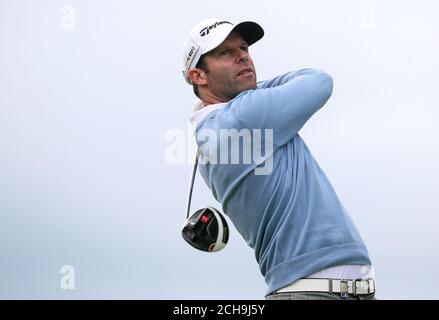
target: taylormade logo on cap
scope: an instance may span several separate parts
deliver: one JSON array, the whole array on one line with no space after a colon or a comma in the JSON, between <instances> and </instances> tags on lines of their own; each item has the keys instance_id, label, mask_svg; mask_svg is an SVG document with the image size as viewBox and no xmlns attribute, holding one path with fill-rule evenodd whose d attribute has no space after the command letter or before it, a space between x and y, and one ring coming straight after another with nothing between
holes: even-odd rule
<instances>
[{"instance_id":1,"label":"taylormade logo on cap","mask_svg":"<svg viewBox=\"0 0 439 320\"><path fill-rule=\"evenodd\" d=\"M196 49L195 45L194 47L193 45L192 48L191 48L186 61L186 65L187 65L194 53Z\"/></svg>"},{"instance_id":2,"label":"taylormade logo on cap","mask_svg":"<svg viewBox=\"0 0 439 320\"><path fill-rule=\"evenodd\" d=\"M204 28L200 31L200 36L202 37L208 34L209 34L210 30L217 27L218 26L226 23L227 24L233 25L233 24L227 21L222 21L218 22L214 22L216 23L212 25Z\"/></svg>"}]
</instances>

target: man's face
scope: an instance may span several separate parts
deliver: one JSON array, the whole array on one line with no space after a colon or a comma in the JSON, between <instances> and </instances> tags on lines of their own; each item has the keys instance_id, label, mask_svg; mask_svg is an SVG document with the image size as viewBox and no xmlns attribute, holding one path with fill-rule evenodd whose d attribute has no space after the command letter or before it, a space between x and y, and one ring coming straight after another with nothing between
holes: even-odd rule
<instances>
[{"instance_id":1,"label":"man's face","mask_svg":"<svg viewBox=\"0 0 439 320\"><path fill-rule=\"evenodd\" d=\"M247 90L256 88L256 74L254 65L248 51L248 44L240 34L236 32L232 32L221 45L205 55L205 60L208 71L206 74L206 82L208 90L214 95L225 101L228 101L234 98L240 93Z\"/></svg>"}]
</instances>

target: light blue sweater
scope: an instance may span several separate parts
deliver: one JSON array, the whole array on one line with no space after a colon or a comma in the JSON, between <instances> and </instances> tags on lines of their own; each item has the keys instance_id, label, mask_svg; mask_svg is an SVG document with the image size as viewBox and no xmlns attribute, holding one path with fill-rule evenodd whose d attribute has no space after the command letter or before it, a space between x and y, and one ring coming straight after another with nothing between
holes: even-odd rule
<instances>
[{"instance_id":1,"label":"light blue sweater","mask_svg":"<svg viewBox=\"0 0 439 320\"><path fill-rule=\"evenodd\" d=\"M266 295L301 278L326 268L341 265L372 265L367 250L360 235L326 176L313 157L298 132L310 117L325 104L331 95L333 87L332 78L323 71L309 68L282 75L269 81L259 82L257 89L245 91L229 102L222 108L210 112L194 129L201 150L199 171L217 201L221 203L223 209L250 247L254 248L257 262L268 286ZM220 138L220 129L233 129L239 130L246 129L273 129L273 152L266 155L260 160L245 164L217 164L210 162L202 163L213 150L206 151L207 139L199 137L199 133L205 129L213 130ZM270 157L273 165L271 175L255 175L255 168L262 167Z\"/></svg>"}]
</instances>

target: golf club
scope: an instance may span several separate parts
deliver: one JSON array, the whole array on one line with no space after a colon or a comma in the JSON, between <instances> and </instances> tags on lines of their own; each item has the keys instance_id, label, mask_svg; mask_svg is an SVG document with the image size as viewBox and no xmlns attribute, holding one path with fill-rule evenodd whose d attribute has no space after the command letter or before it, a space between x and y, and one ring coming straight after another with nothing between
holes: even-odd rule
<instances>
[{"instance_id":1,"label":"golf club","mask_svg":"<svg viewBox=\"0 0 439 320\"><path fill-rule=\"evenodd\" d=\"M199 209L190 216L190 211L191 201L194 184L198 162L198 154L197 152L195 159L190 182L189 189L186 215L186 219L182 229L182 236L190 245L197 249L208 252L216 252L224 248L227 243L229 235L229 228L226 220L219 210L212 207L211 206Z\"/></svg>"}]
</instances>

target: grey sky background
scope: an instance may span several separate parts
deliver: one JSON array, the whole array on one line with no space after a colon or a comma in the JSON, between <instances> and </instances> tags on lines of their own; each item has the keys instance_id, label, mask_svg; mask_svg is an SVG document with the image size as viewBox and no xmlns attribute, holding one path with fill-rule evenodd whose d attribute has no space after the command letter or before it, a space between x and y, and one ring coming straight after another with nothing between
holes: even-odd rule
<instances>
[{"instance_id":1,"label":"grey sky background","mask_svg":"<svg viewBox=\"0 0 439 320\"><path fill-rule=\"evenodd\" d=\"M437 95L439 82L438 5L436 1L220 1L34 1L0 0L0 299L263 299L266 287L252 251L232 226L230 244L221 252L209 255L196 251L183 241L180 231L184 218L191 164L172 164L166 161L167 142L165 136L171 130L180 130L186 134L195 96L181 75L181 49L189 28L207 17L223 17L231 21L255 20L265 28L265 38L250 48L260 80L305 67L322 68L334 78L334 93L326 105L307 124L300 133L315 157L328 176L364 238L374 264L380 299L438 299L437 285L439 229L438 189L439 177L438 106ZM216 204L199 175L192 207ZM72 265L75 272L75 289L63 289L61 267Z\"/></svg>"}]
</instances>

